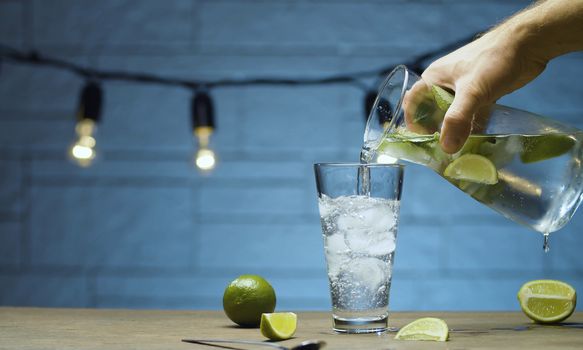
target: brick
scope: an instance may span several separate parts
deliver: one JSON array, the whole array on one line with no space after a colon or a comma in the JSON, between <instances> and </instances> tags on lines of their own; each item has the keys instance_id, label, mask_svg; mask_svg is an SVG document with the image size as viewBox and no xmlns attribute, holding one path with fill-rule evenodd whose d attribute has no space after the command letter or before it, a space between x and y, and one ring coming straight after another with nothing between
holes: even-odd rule
<instances>
[{"instance_id":1,"label":"brick","mask_svg":"<svg viewBox=\"0 0 583 350\"><path fill-rule=\"evenodd\" d=\"M294 90L266 88L254 88L253 93L248 96L247 105L249 106L243 130L247 149L256 151L261 150L271 151L276 150L285 150L324 149L331 150L342 145L342 140L334 125L339 122L336 112L350 102L341 100L336 92L323 88L304 88L300 90ZM256 132L256 127L261 127L268 132Z\"/></svg>"},{"instance_id":2,"label":"brick","mask_svg":"<svg viewBox=\"0 0 583 350\"><path fill-rule=\"evenodd\" d=\"M157 187L153 185L138 186L129 181L125 186L91 186L79 187L69 186L65 183L50 183L45 186L34 185L31 191L30 225L31 242L30 246L32 265L46 265L110 268L149 268L153 269L188 268L191 262L194 246L189 199L190 192L183 188Z\"/></svg>"},{"instance_id":3,"label":"brick","mask_svg":"<svg viewBox=\"0 0 583 350\"><path fill-rule=\"evenodd\" d=\"M501 270L510 272L529 271L542 271L544 260L542 249L542 238L540 234L517 224L510 223L501 227L484 224L475 223L473 224L452 226L442 231L443 239L443 247L447 252L446 269L456 270L473 269L485 271L492 270Z\"/></svg>"},{"instance_id":4,"label":"brick","mask_svg":"<svg viewBox=\"0 0 583 350\"><path fill-rule=\"evenodd\" d=\"M583 262L580 258L580 248L583 243L583 238L580 233L583 226L583 217L580 212L576 212L570 223L560 230L550 235L550 251L546 254L541 253L544 257L545 266L547 271L555 273L562 272L572 278L575 277L582 279L583 273ZM538 244L542 246L542 238L541 242Z\"/></svg>"},{"instance_id":5,"label":"brick","mask_svg":"<svg viewBox=\"0 0 583 350\"><path fill-rule=\"evenodd\" d=\"M579 97L583 92L583 87L573 83L571 77L583 75L583 68L581 64L581 59L572 55L562 56L551 61L543 73L528 85L501 99L499 103L555 118L559 118L561 114L571 112L573 118L564 121L575 125L581 128L583 125L580 120L580 116L583 111L583 103Z\"/></svg>"},{"instance_id":6,"label":"brick","mask_svg":"<svg viewBox=\"0 0 583 350\"><path fill-rule=\"evenodd\" d=\"M0 274L0 304L6 306L67 307L89 307L89 296L87 292L87 278L80 276L55 276L42 273L27 272L16 275L6 275Z\"/></svg>"},{"instance_id":7,"label":"brick","mask_svg":"<svg viewBox=\"0 0 583 350\"><path fill-rule=\"evenodd\" d=\"M280 57L276 57L264 55L256 55L252 56L227 52L212 54L199 54L191 52L183 55L169 55L162 53L155 55L123 54L104 54L94 58L95 66L104 69L135 71L144 71L156 75L162 75L177 78L197 80L202 79L216 79L220 78L241 79L253 76L270 77L274 76L281 77L317 77L342 71L346 58L333 56L292 55ZM248 87L237 87L232 90L238 93L245 91ZM352 69L362 69L361 65Z\"/></svg>"},{"instance_id":8,"label":"brick","mask_svg":"<svg viewBox=\"0 0 583 350\"><path fill-rule=\"evenodd\" d=\"M18 222L0 222L0 266L16 266L20 264L21 260L21 224Z\"/></svg>"},{"instance_id":9,"label":"brick","mask_svg":"<svg viewBox=\"0 0 583 350\"><path fill-rule=\"evenodd\" d=\"M139 86L131 84L106 84L105 89L105 107L103 119L99 132L100 139L107 148L120 148L132 150L165 149L192 150L192 130L190 124L189 95L162 87L152 86Z\"/></svg>"},{"instance_id":10,"label":"brick","mask_svg":"<svg viewBox=\"0 0 583 350\"><path fill-rule=\"evenodd\" d=\"M24 33L23 16L24 10L22 1L2 1L0 4L0 42L7 45L12 45L16 47L22 46L24 39Z\"/></svg>"},{"instance_id":11,"label":"brick","mask_svg":"<svg viewBox=\"0 0 583 350\"><path fill-rule=\"evenodd\" d=\"M443 266L443 253L442 232L434 227L399 223L397 239L397 246L395 254L394 269L394 274L405 273L414 273L417 271L427 272L428 271L439 271Z\"/></svg>"},{"instance_id":12,"label":"brick","mask_svg":"<svg viewBox=\"0 0 583 350\"><path fill-rule=\"evenodd\" d=\"M215 130L211 138L211 147L217 151L218 161L221 162L222 153L229 152L234 152L236 160L241 156L241 152L244 145L244 137L241 131L241 126L244 122L246 115L245 111L247 92L243 89L224 90L220 89L210 93L215 111ZM194 147L198 147L195 142Z\"/></svg>"},{"instance_id":13,"label":"brick","mask_svg":"<svg viewBox=\"0 0 583 350\"><path fill-rule=\"evenodd\" d=\"M476 32L483 32L488 30L501 22L506 18L512 15L516 12L529 6L532 2L523 0L508 2L457 2L454 4L446 4L443 6L448 8L444 16L447 24L447 29L451 39L460 38Z\"/></svg>"},{"instance_id":14,"label":"brick","mask_svg":"<svg viewBox=\"0 0 583 350\"><path fill-rule=\"evenodd\" d=\"M357 162L359 158L360 148L348 147L340 147L336 149L314 149L307 152L306 151L294 153L297 157L310 166L309 171L306 171L307 182L311 185L315 185L315 179L312 166L316 163L332 163L336 162L353 163ZM315 186L313 191L310 191L310 196L315 190Z\"/></svg>"},{"instance_id":15,"label":"brick","mask_svg":"<svg viewBox=\"0 0 583 350\"><path fill-rule=\"evenodd\" d=\"M69 181L81 183L109 183L114 180L130 182L139 180L181 186L185 186L189 180L197 176L194 166L184 156L182 160L178 157L170 158L167 153L150 154L116 151L99 154L99 158L94 162L90 168L82 168L64 158L64 151L62 159L36 159L31 162L31 177L42 182L64 182ZM144 156L147 159L139 159ZM154 159L148 158L156 156Z\"/></svg>"},{"instance_id":16,"label":"brick","mask_svg":"<svg viewBox=\"0 0 583 350\"><path fill-rule=\"evenodd\" d=\"M102 122L99 129L99 139L104 148L113 150L120 149L139 151L176 151L185 153L186 159L191 158L197 146L192 133L191 110L191 102L192 94L179 89L153 86L143 86L132 84L106 84L105 89L106 93L105 108ZM211 138L211 147L219 152L225 150L240 150L242 145L240 128L235 125L240 125L242 116L240 94L235 94L231 91L219 91L211 93L215 108L216 129Z\"/></svg>"},{"instance_id":17,"label":"brick","mask_svg":"<svg viewBox=\"0 0 583 350\"><path fill-rule=\"evenodd\" d=\"M278 161L268 162L256 160L246 160L231 159L227 160L221 160L220 164L212 174L212 179L229 179L233 180L237 179L241 180L250 179L263 180L302 179L306 174L312 170L309 164L299 161Z\"/></svg>"},{"instance_id":18,"label":"brick","mask_svg":"<svg viewBox=\"0 0 583 350\"><path fill-rule=\"evenodd\" d=\"M150 276L109 276L106 274L102 274L96 278L95 288L95 292L98 297L110 295L124 296L151 297L186 298L186 296L203 297L208 297L218 293L224 281L214 278L209 277L201 278L193 274L189 275L182 274L176 275L168 274L164 276L148 275Z\"/></svg>"},{"instance_id":19,"label":"brick","mask_svg":"<svg viewBox=\"0 0 583 350\"><path fill-rule=\"evenodd\" d=\"M72 119L69 121L28 121L24 120L20 121L4 121L0 120L0 148L16 152L15 154L19 154L19 151L37 151L41 153L51 153L56 157L66 159L67 149L74 139L74 123ZM9 113L12 115L18 116L18 113ZM6 115L3 111L0 115Z\"/></svg>"},{"instance_id":20,"label":"brick","mask_svg":"<svg viewBox=\"0 0 583 350\"><path fill-rule=\"evenodd\" d=\"M178 48L187 47L192 35L192 2L184 0L174 0L162 2L153 0L141 1L132 0L95 2L88 0L78 1L60 0L49 3L42 1L34 1L33 26L35 43L36 47L74 47L76 51L84 50L101 52L106 48L135 47Z\"/></svg>"},{"instance_id":21,"label":"brick","mask_svg":"<svg viewBox=\"0 0 583 350\"><path fill-rule=\"evenodd\" d=\"M20 161L12 160L2 160L0 163L0 188L0 214L11 216L15 216L22 211L23 191L22 184L24 175L22 169L22 165Z\"/></svg>"},{"instance_id":22,"label":"brick","mask_svg":"<svg viewBox=\"0 0 583 350\"><path fill-rule=\"evenodd\" d=\"M244 180L237 183L227 183L217 182L217 185L210 186L209 184L200 188L197 206L200 217L203 218L209 214L222 220L232 219L229 215L252 215L266 217L276 214L283 215L300 215L305 213L303 198L303 189L293 184L285 186L263 186L253 183L246 183Z\"/></svg>"},{"instance_id":23,"label":"brick","mask_svg":"<svg viewBox=\"0 0 583 350\"><path fill-rule=\"evenodd\" d=\"M196 298L192 296L187 296L183 298L179 298L155 296L148 297L121 295L107 295L103 296L97 297L93 303L92 307L112 309L154 309L187 310L198 309L207 310L212 309L219 310L218 306L214 303L209 303L207 300Z\"/></svg>"},{"instance_id":24,"label":"brick","mask_svg":"<svg viewBox=\"0 0 583 350\"><path fill-rule=\"evenodd\" d=\"M323 161L357 161L364 125L362 92L349 86L319 87L245 87L212 89L218 126L212 140L219 158L217 171L201 178L189 165L194 148L191 132L188 90L106 81L104 118L97 137L104 157L89 169L80 169L64 161L64 153L73 136L73 115L83 80L62 71L3 62L0 83L0 150L9 157L0 164L0 214L16 215L23 208L16 190L23 178L18 161L23 154L31 157L30 216L23 224L30 228L30 247L21 247L19 222L0 223L0 260L4 273L0 278L0 305L222 309L221 298L225 285L239 274L255 272L266 277L278 292L278 310L329 310L330 305L312 164ZM427 2L324 2L206 1L139 2L130 0L100 2L59 0L50 4L40 1L31 2L34 46L51 55L108 70L144 72L186 79L208 79L262 77L319 77L342 72L367 70L407 61L409 57L489 26L527 2ZM551 238L551 253L542 254L540 238L473 200L427 169L407 165L390 308L396 310L519 310L514 295L523 282L537 278L559 278L583 289L577 246L581 246L579 217ZM555 117L581 127L580 90L567 78L580 75L580 55L571 54L552 62L546 72L532 84L502 100L514 106ZM25 2L0 1L0 41L21 44ZM29 270L8 274L9 269L21 262L21 251L30 252ZM373 76L362 81L371 88L378 86ZM502 242L491 251L492 239Z\"/></svg>"},{"instance_id":25,"label":"brick","mask_svg":"<svg viewBox=\"0 0 583 350\"><path fill-rule=\"evenodd\" d=\"M168 275L163 277L155 276L140 277L129 275L124 277L114 276L100 276L96 278L95 287L95 307L132 308L153 308L176 309L209 309L211 304L214 309L218 309L218 301L222 296L222 292L213 278L197 278L193 276L178 276Z\"/></svg>"},{"instance_id":26,"label":"brick","mask_svg":"<svg viewBox=\"0 0 583 350\"><path fill-rule=\"evenodd\" d=\"M324 271L313 278L303 278L299 276L287 278L267 277L275 290L277 295L277 310L284 310L288 311L301 310L317 310L319 311L331 309L331 302L327 276Z\"/></svg>"},{"instance_id":27,"label":"brick","mask_svg":"<svg viewBox=\"0 0 583 350\"><path fill-rule=\"evenodd\" d=\"M260 224L250 225L222 224L205 224L200 226L197 262L202 269L224 269L237 267L237 269L250 271L254 269L261 271L294 269L324 271L325 264L324 259L323 244L319 225L297 225Z\"/></svg>"},{"instance_id":28,"label":"brick","mask_svg":"<svg viewBox=\"0 0 583 350\"><path fill-rule=\"evenodd\" d=\"M332 134L332 140L328 135L335 132L331 125L338 124L337 112L330 111L333 105L338 110L349 104L335 94L330 94L320 88L311 88L312 92L294 88L253 87L255 88L221 89L210 91L214 103L217 129L211 140L213 147L220 150L237 152L260 148L262 152L275 152L282 148L296 150L300 147L315 147L338 145L340 134ZM120 126L116 122L116 130L106 130L117 141L132 141L142 147L148 147L156 138L165 137L183 146L192 146L192 138L183 136L186 131L190 132L190 95L179 90L138 87L132 85L116 86L106 86L108 100L106 104L113 107L107 109L103 128L107 128L107 119L120 119L126 124ZM252 75L289 77L298 74L305 76L320 76L337 72L336 59L324 58L305 59L296 57L278 59L223 56L212 57L198 56L169 58L163 57L106 57L100 60L99 65L110 69L141 70L174 77L215 80L226 77L239 79ZM307 118L313 125L306 137L295 137L306 132L301 125ZM156 130L156 134L146 134L142 137L149 145L143 145L140 139L142 127L147 131ZM128 139L127 132L131 128L139 139ZM257 133L259 127L271 129L271 133ZM151 116L149 124L141 122L146 113ZM292 138L283 135L289 128ZM168 115L185 116L168 119ZM282 116L282 111L295 111ZM169 124L177 126L169 131ZM154 101L145 105L144 100ZM305 98L316 93L316 97ZM285 124L281 126L281 120L286 120ZM159 130L168 131L163 134Z\"/></svg>"},{"instance_id":29,"label":"brick","mask_svg":"<svg viewBox=\"0 0 583 350\"><path fill-rule=\"evenodd\" d=\"M202 277L197 275L177 277L114 277L106 276L98 277L96 283L96 299L98 307L128 307L151 308L207 309L222 310L222 297L226 286L239 274L231 273L221 277ZM265 277L275 290L277 295L277 310L321 310L329 308L329 300L327 280L323 278L305 278L299 277L279 278L266 275Z\"/></svg>"},{"instance_id":30,"label":"brick","mask_svg":"<svg viewBox=\"0 0 583 350\"><path fill-rule=\"evenodd\" d=\"M340 99L347 102L340 105L336 113L339 119L336 123L337 131L339 133L340 143L339 147L347 153L352 155L350 161L358 161L360 151L362 147L365 128L368 115L364 113L365 97L365 93L352 88L347 87L339 89Z\"/></svg>"},{"instance_id":31,"label":"brick","mask_svg":"<svg viewBox=\"0 0 583 350\"><path fill-rule=\"evenodd\" d=\"M74 120L80 91L83 85L83 80L70 73L58 69L6 62L2 66L2 79L0 79L0 102L2 117L12 117L11 119L21 120L23 116L29 120ZM79 63L85 62L83 57L67 57L67 60ZM15 112L20 112L19 116L11 115Z\"/></svg>"},{"instance_id":32,"label":"brick","mask_svg":"<svg viewBox=\"0 0 583 350\"><path fill-rule=\"evenodd\" d=\"M299 51L312 52L322 49L330 51L355 52L365 46L395 46L399 47L422 46L431 46L447 33L435 32L433 28L440 27L443 22L445 7L433 3L415 4L366 2L362 3L320 3L302 2L290 4L286 3L276 3L254 2L243 4L231 1L215 1L202 3L200 9L201 31L197 38L202 50L216 50L220 48L241 49L252 48L254 52L295 52ZM431 13L433 16L420 16L419 13ZM225 21L231 25L225 26ZM434 35L428 36L429 31Z\"/></svg>"},{"instance_id":33,"label":"brick","mask_svg":"<svg viewBox=\"0 0 583 350\"><path fill-rule=\"evenodd\" d=\"M505 279L489 279L481 278L476 274L470 278L453 280L444 278L432 279L424 279L402 280L395 278L392 283L390 297L390 309L394 311L512 311L519 311L519 305L516 299L516 294L523 283L521 278Z\"/></svg>"}]
</instances>

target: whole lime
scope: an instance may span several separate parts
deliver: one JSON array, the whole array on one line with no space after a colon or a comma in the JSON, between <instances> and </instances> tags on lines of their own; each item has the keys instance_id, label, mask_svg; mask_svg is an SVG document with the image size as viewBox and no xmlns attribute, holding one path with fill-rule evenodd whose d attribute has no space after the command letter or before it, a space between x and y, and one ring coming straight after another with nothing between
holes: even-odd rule
<instances>
[{"instance_id":1,"label":"whole lime","mask_svg":"<svg viewBox=\"0 0 583 350\"><path fill-rule=\"evenodd\" d=\"M263 277L256 275L241 275L230 283L226 288L223 297L223 307L225 312L229 319L241 326L246 327L255 327L259 326L262 313L271 313L275 310L276 302L276 296L273 288Z\"/></svg>"}]
</instances>

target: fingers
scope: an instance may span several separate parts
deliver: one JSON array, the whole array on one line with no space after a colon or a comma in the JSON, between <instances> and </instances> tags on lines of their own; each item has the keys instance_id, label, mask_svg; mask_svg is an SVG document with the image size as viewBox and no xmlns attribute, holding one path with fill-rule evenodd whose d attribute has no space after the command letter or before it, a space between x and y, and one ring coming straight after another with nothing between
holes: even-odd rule
<instances>
[{"instance_id":1,"label":"fingers","mask_svg":"<svg viewBox=\"0 0 583 350\"><path fill-rule=\"evenodd\" d=\"M422 106L424 101L429 101L426 103L431 103L431 93L428 86L421 80L414 84L410 90L406 91L403 100L403 108L405 120L405 125L409 131L421 134L427 133L426 129L423 127L422 119L430 116L421 115L419 106Z\"/></svg>"},{"instance_id":2,"label":"fingers","mask_svg":"<svg viewBox=\"0 0 583 350\"><path fill-rule=\"evenodd\" d=\"M463 89L458 89L453 101L446 114L442 125L440 143L443 150L447 153L455 153L460 150L470 134L473 116L478 110L480 106L478 98L473 94Z\"/></svg>"},{"instance_id":3,"label":"fingers","mask_svg":"<svg viewBox=\"0 0 583 350\"><path fill-rule=\"evenodd\" d=\"M475 113L472 121L471 132L473 134L482 134L486 131L488 124L489 118L491 114L492 109L492 105L486 105L479 108L477 112Z\"/></svg>"}]
</instances>

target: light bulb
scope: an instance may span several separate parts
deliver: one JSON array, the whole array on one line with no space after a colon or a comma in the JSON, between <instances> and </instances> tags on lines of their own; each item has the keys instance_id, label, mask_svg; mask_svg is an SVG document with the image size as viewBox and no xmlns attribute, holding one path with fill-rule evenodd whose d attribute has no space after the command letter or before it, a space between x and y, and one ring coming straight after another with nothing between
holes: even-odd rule
<instances>
[{"instance_id":1,"label":"light bulb","mask_svg":"<svg viewBox=\"0 0 583 350\"><path fill-rule=\"evenodd\" d=\"M213 170L216 164L215 153L211 150L207 148L200 148L197 152L195 158L195 164L200 170L207 171Z\"/></svg>"},{"instance_id":2,"label":"light bulb","mask_svg":"<svg viewBox=\"0 0 583 350\"><path fill-rule=\"evenodd\" d=\"M398 159L388 155L384 154L380 154L377 158L376 161L377 163L384 164L393 164L397 163Z\"/></svg>"},{"instance_id":3,"label":"light bulb","mask_svg":"<svg viewBox=\"0 0 583 350\"><path fill-rule=\"evenodd\" d=\"M88 119L82 119L77 124L75 129L78 137L76 141L69 147L69 156L75 163L82 167L87 167L91 165L96 156L95 145L96 147L96 141L92 134L95 132L95 121Z\"/></svg>"},{"instance_id":4,"label":"light bulb","mask_svg":"<svg viewBox=\"0 0 583 350\"><path fill-rule=\"evenodd\" d=\"M94 136L97 124L101 116L103 97L103 92L98 82L92 81L88 81L81 91L77 108L77 123L75 128L76 138L75 142L69 147L68 152L69 158L78 165L82 167L87 167L91 165L95 159L97 154L95 149L96 143Z\"/></svg>"},{"instance_id":5,"label":"light bulb","mask_svg":"<svg viewBox=\"0 0 583 350\"><path fill-rule=\"evenodd\" d=\"M215 168L216 164L216 157L214 151L209 146L210 142L210 138L215 129L214 114L214 109L211 96L207 92L201 91L196 91L191 101L191 114L193 133L198 146L198 150L195 155L194 163L198 169L204 172L209 172Z\"/></svg>"}]
</instances>

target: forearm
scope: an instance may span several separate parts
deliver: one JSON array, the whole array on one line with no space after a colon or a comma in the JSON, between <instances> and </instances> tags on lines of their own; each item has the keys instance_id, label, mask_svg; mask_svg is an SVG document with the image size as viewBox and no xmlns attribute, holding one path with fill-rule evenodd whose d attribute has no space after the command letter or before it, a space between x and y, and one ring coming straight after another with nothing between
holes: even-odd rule
<instances>
[{"instance_id":1,"label":"forearm","mask_svg":"<svg viewBox=\"0 0 583 350\"><path fill-rule=\"evenodd\" d=\"M547 0L538 2L513 16L486 34L492 40L500 42L500 46L523 52L545 63L558 56L574 51L583 50L583 0Z\"/></svg>"},{"instance_id":2,"label":"forearm","mask_svg":"<svg viewBox=\"0 0 583 350\"><path fill-rule=\"evenodd\" d=\"M569 52L583 50L583 0L547 0L538 2L514 16L493 30L496 31L504 31L508 37L523 49L539 58L547 61Z\"/></svg>"},{"instance_id":3,"label":"forearm","mask_svg":"<svg viewBox=\"0 0 583 350\"><path fill-rule=\"evenodd\" d=\"M526 85L540 74L551 59L566 53L583 49L583 0L548 0L536 2L526 9L516 14L486 33L480 38L433 62L423 73L423 79L428 82L452 89L456 92L454 100L446 114L442 125L440 141L442 148L448 153L454 153L460 150L471 130L471 121L480 114L480 110L493 103L501 97Z\"/></svg>"}]
</instances>

